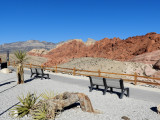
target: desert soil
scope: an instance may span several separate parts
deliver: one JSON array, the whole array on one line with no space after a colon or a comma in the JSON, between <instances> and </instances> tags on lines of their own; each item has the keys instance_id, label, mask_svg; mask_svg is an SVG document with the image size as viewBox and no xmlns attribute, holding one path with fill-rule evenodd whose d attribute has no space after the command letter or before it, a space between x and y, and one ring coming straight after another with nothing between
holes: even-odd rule
<instances>
[{"instance_id":1,"label":"desert soil","mask_svg":"<svg viewBox=\"0 0 160 120\"><path fill-rule=\"evenodd\" d=\"M147 64L132 62L123 62L109 59L101 58L83 57L85 58L79 58L73 59L66 63L59 65L61 67L69 68L73 68L75 67L76 69L87 70L96 71L100 70L104 72L119 73L134 74L136 71L139 75L143 75L143 72L146 66L150 66Z\"/></svg>"},{"instance_id":2,"label":"desert soil","mask_svg":"<svg viewBox=\"0 0 160 120\"><path fill-rule=\"evenodd\" d=\"M27 55L26 59L27 58L28 59L24 62L27 64L27 63L31 64L30 63L37 65L40 65L46 62L47 62L47 58L35 56ZM15 56L13 55L15 54L10 54L10 62L16 61L17 60ZM2 61L6 61L6 54L0 54L0 59L1 57Z\"/></svg>"}]
</instances>

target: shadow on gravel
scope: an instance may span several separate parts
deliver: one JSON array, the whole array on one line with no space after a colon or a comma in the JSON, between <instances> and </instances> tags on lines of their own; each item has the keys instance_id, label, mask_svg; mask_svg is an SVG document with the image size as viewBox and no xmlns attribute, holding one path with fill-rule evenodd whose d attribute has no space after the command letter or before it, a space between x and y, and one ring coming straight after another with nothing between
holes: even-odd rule
<instances>
[{"instance_id":1,"label":"shadow on gravel","mask_svg":"<svg viewBox=\"0 0 160 120\"><path fill-rule=\"evenodd\" d=\"M118 94L116 95L120 98L121 93L119 92L113 91L112 93L109 89L108 91L107 89L106 94L110 93L111 94ZM102 91L102 95L104 90L104 89L99 88L97 89L98 88L93 88L93 90L100 91ZM88 86L89 88L90 90L90 86ZM125 94L124 94L125 96L127 95Z\"/></svg>"},{"instance_id":2,"label":"shadow on gravel","mask_svg":"<svg viewBox=\"0 0 160 120\"><path fill-rule=\"evenodd\" d=\"M157 107L152 107L150 108L152 111L157 113L158 111L157 112Z\"/></svg>"},{"instance_id":3,"label":"shadow on gravel","mask_svg":"<svg viewBox=\"0 0 160 120\"><path fill-rule=\"evenodd\" d=\"M18 85L15 85L11 87L0 92L1 93L2 93L13 88L17 86Z\"/></svg>"},{"instance_id":4,"label":"shadow on gravel","mask_svg":"<svg viewBox=\"0 0 160 120\"><path fill-rule=\"evenodd\" d=\"M77 108L77 106L80 106L80 103L75 103L71 105L66 107L62 110L65 110L63 111L68 110L72 108Z\"/></svg>"},{"instance_id":5,"label":"shadow on gravel","mask_svg":"<svg viewBox=\"0 0 160 120\"><path fill-rule=\"evenodd\" d=\"M4 85L11 84L12 82L16 82L15 81L12 81L8 82L5 83L1 84L0 83L0 87Z\"/></svg>"},{"instance_id":6,"label":"shadow on gravel","mask_svg":"<svg viewBox=\"0 0 160 120\"><path fill-rule=\"evenodd\" d=\"M36 78L30 78L32 79L25 80L24 83L30 82L34 80Z\"/></svg>"},{"instance_id":7,"label":"shadow on gravel","mask_svg":"<svg viewBox=\"0 0 160 120\"><path fill-rule=\"evenodd\" d=\"M21 102L17 102L17 103L13 105L1 113L0 112L0 116L7 112L8 111L12 108L20 103Z\"/></svg>"},{"instance_id":8,"label":"shadow on gravel","mask_svg":"<svg viewBox=\"0 0 160 120\"><path fill-rule=\"evenodd\" d=\"M2 81L0 83L4 82L8 80L16 78L17 77L12 77L14 78L10 78Z\"/></svg>"}]
</instances>

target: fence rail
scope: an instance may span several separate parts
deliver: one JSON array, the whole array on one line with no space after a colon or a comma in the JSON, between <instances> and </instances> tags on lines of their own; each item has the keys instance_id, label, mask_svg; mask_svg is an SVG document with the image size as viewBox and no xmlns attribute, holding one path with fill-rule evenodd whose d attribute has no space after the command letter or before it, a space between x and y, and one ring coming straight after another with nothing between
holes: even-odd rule
<instances>
[{"instance_id":1,"label":"fence rail","mask_svg":"<svg viewBox=\"0 0 160 120\"><path fill-rule=\"evenodd\" d=\"M102 77L107 78L116 78L114 77L110 77L102 75L102 74L109 75L121 75L126 77L127 76L134 78L132 79L128 79L124 78L123 80L125 81L134 83L134 85L137 85L137 83L151 84L154 85L160 85L160 78L156 78L144 76L137 75L136 71L134 74L129 74L115 73L105 72L98 70L99 71L84 70L76 69L75 66L72 70L72 68L66 68L60 67L56 65L57 66L48 66L40 65L28 64L24 64L24 67L29 68L34 68L38 67L42 68L46 70L54 71L56 73L61 72L65 73L69 73L73 75L73 76L77 75L90 76ZM8 66L9 65L15 66L16 64L15 60L14 62L8 62ZM145 80L140 80L137 78L145 78ZM93 74L97 73L97 75L89 74L89 73L95 73ZM149 79L151 82L146 81L146 79ZM88 73L88 74L84 74L84 71L86 73ZM157 81L158 82L153 82L153 81ZM83 73L81 73L79 72L83 72Z\"/></svg>"}]
</instances>

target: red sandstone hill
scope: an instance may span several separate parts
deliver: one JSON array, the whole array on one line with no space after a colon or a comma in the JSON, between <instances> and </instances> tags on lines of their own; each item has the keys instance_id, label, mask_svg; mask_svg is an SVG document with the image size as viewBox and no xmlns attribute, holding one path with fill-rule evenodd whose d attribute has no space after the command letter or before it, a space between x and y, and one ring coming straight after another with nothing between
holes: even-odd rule
<instances>
[{"instance_id":1,"label":"red sandstone hill","mask_svg":"<svg viewBox=\"0 0 160 120\"><path fill-rule=\"evenodd\" d=\"M84 57L99 57L117 60L123 61L127 61L133 58L138 55L142 55L140 54L151 52L156 50L160 50L160 34L157 34L153 32L151 33L149 33L143 36L140 36L130 37L124 40L118 39L120 38L115 38L111 39L105 38L99 41L96 41L95 44L88 46L84 45L86 44L81 41L78 41L74 40L70 42L64 44L57 48L52 50L45 55L42 56L47 57L49 58L49 61L45 64L48 65L54 65L64 63L69 61L70 59ZM33 53L28 53L31 54Z\"/></svg>"}]
</instances>

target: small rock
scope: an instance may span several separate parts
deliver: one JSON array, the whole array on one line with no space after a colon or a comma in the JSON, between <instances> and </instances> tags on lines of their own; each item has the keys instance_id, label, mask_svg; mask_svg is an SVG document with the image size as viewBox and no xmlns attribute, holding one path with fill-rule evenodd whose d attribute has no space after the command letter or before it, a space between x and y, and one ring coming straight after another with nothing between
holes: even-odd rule
<instances>
[{"instance_id":1,"label":"small rock","mask_svg":"<svg viewBox=\"0 0 160 120\"><path fill-rule=\"evenodd\" d=\"M13 71L7 68L4 68L0 71L3 73L11 73Z\"/></svg>"},{"instance_id":2,"label":"small rock","mask_svg":"<svg viewBox=\"0 0 160 120\"><path fill-rule=\"evenodd\" d=\"M129 120L131 119L126 116L122 116L121 118L125 120Z\"/></svg>"}]
</instances>

